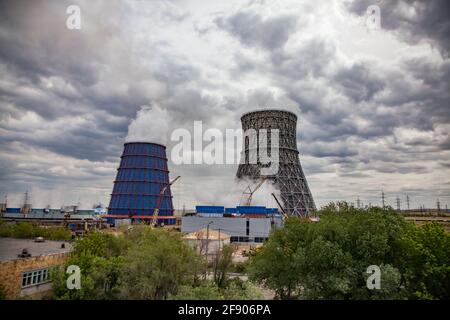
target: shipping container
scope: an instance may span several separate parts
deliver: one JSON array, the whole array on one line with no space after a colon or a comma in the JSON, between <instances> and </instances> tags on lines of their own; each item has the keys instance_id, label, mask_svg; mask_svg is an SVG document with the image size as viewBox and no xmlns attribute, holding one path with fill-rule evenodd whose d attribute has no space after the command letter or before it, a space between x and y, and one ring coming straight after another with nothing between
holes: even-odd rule
<instances>
[{"instance_id":1,"label":"shipping container","mask_svg":"<svg viewBox=\"0 0 450 320\"><path fill-rule=\"evenodd\" d=\"M223 207L225 206L207 206L199 205L201 206L196 206L196 212L199 213L224 213L225 208Z\"/></svg>"}]
</instances>

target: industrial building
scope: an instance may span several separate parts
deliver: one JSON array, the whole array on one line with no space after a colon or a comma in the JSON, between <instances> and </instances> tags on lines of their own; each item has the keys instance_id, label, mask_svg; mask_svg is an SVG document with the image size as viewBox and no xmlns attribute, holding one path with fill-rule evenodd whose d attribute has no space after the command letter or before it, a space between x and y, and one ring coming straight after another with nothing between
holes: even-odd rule
<instances>
[{"instance_id":1,"label":"industrial building","mask_svg":"<svg viewBox=\"0 0 450 320\"><path fill-rule=\"evenodd\" d=\"M21 297L41 298L48 297L52 289L50 275L52 268L56 268L62 266L67 258L72 248L71 244L67 242L57 241L53 241L35 242L34 240L26 239L0 238L0 285L2 285L7 299L15 299Z\"/></svg>"},{"instance_id":2,"label":"industrial building","mask_svg":"<svg viewBox=\"0 0 450 320\"><path fill-rule=\"evenodd\" d=\"M76 207L78 206L68 206L60 209L40 208L30 208L26 213L20 208L5 208L4 212L0 212L0 220L13 223L22 222L36 222L42 225L53 226L61 226L59 225L67 226L72 232L81 233L93 229L99 229L104 227L104 223L102 218L98 216L97 212L94 209L90 210L81 210Z\"/></svg>"},{"instance_id":3,"label":"industrial building","mask_svg":"<svg viewBox=\"0 0 450 320\"><path fill-rule=\"evenodd\" d=\"M233 208L226 208L222 206L196 206L196 211L195 215L182 217L181 228L181 232L190 233L206 228L213 230L220 231L230 235L230 243L261 243L268 239L270 232L275 228L283 226L283 219L276 208L268 208L261 206L240 206Z\"/></svg>"},{"instance_id":4,"label":"industrial building","mask_svg":"<svg viewBox=\"0 0 450 320\"><path fill-rule=\"evenodd\" d=\"M130 142L124 144L124 149L114 185L108 210L108 214L106 217L109 223L116 224L116 220L126 219L133 223L143 222L148 223L153 220L154 214L158 212L156 221L152 222L158 225L172 225L176 223L173 206L172 197L170 186L166 152L166 147L160 144L143 142Z\"/></svg>"}]
</instances>

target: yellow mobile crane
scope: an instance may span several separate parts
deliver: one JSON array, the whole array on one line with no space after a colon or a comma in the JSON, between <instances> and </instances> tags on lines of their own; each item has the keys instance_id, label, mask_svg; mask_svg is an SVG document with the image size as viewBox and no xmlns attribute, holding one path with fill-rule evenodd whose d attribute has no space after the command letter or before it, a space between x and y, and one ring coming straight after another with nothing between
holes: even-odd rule
<instances>
[{"instance_id":1,"label":"yellow mobile crane","mask_svg":"<svg viewBox=\"0 0 450 320\"><path fill-rule=\"evenodd\" d=\"M161 202L165 192L169 186L170 186L177 181L180 177L181 176L177 176L176 178L171 181L161 189L153 214L152 218L150 220L150 226L152 227L156 227L157 225L157 221L159 213Z\"/></svg>"}]
</instances>

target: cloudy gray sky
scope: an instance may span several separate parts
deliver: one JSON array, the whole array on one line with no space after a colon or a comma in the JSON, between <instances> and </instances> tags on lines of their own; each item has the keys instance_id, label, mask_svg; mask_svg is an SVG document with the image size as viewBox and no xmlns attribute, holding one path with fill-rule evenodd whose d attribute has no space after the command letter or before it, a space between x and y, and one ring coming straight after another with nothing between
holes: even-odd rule
<instances>
[{"instance_id":1,"label":"cloudy gray sky","mask_svg":"<svg viewBox=\"0 0 450 320\"><path fill-rule=\"evenodd\" d=\"M25 191L29 189L34 206L73 204L79 200L84 208L100 201L107 205L120 155L129 130L147 133L158 139L178 128L192 129L194 120L203 121L204 128L239 128L240 115L250 110L270 107L291 110L299 116L298 145L304 170L318 206L340 199L355 202L357 195L365 203L379 204L381 188L386 192L388 203L394 206L397 194L405 204L405 195L411 196L412 206L434 207L438 197L443 205L450 204L450 57L450 22L448 1L302 1L164 1L152 0L116 1L0 1L0 195L8 194L10 205L19 205ZM192 207L197 203L237 205L241 189L232 182L237 166L177 166L169 163L172 177L180 174L182 178L173 189L175 207ZM76 3L81 9L81 30L70 30L66 27L67 7ZM366 7L376 4L381 9L381 30L371 30L366 23ZM261 189L258 202L273 206L268 185ZM168 142L169 157L172 144Z\"/></svg>"}]
</instances>

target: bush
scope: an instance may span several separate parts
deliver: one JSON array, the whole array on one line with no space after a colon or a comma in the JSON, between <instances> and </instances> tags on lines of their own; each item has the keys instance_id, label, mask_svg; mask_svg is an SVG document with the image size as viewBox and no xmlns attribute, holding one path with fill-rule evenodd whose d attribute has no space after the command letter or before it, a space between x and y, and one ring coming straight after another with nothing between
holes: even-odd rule
<instances>
[{"instance_id":1,"label":"bush","mask_svg":"<svg viewBox=\"0 0 450 320\"><path fill-rule=\"evenodd\" d=\"M206 281L197 286L187 285L181 286L177 294L170 296L170 299L175 300L260 300L264 298L259 289L249 282L244 282L238 278L234 278L229 280L226 287L222 288L218 287L213 281Z\"/></svg>"},{"instance_id":2,"label":"bush","mask_svg":"<svg viewBox=\"0 0 450 320\"><path fill-rule=\"evenodd\" d=\"M7 299L6 290L7 289L5 289L3 284L0 284L0 300L5 300Z\"/></svg>"},{"instance_id":3,"label":"bush","mask_svg":"<svg viewBox=\"0 0 450 320\"><path fill-rule=\"evenodd\" d=\"M27 222L20 222L15 224L11 224L2 222L0 225L0 237L29 238L42 237L46 239L53 240L65 240L67 241L71 239L71 231L66 228L58 226L46 227L37 225Z\"/></svg>"},{"instance_id":4,"label":"bush","mask_svg":"<svg viewBox=\"0 0 450 320\"><path fill-rule=\"evenodd\" d=\"M13 226L12 225L2 221L0 221L0 237L12 237L13 230Z\"/></svg>"}]
</instances>

